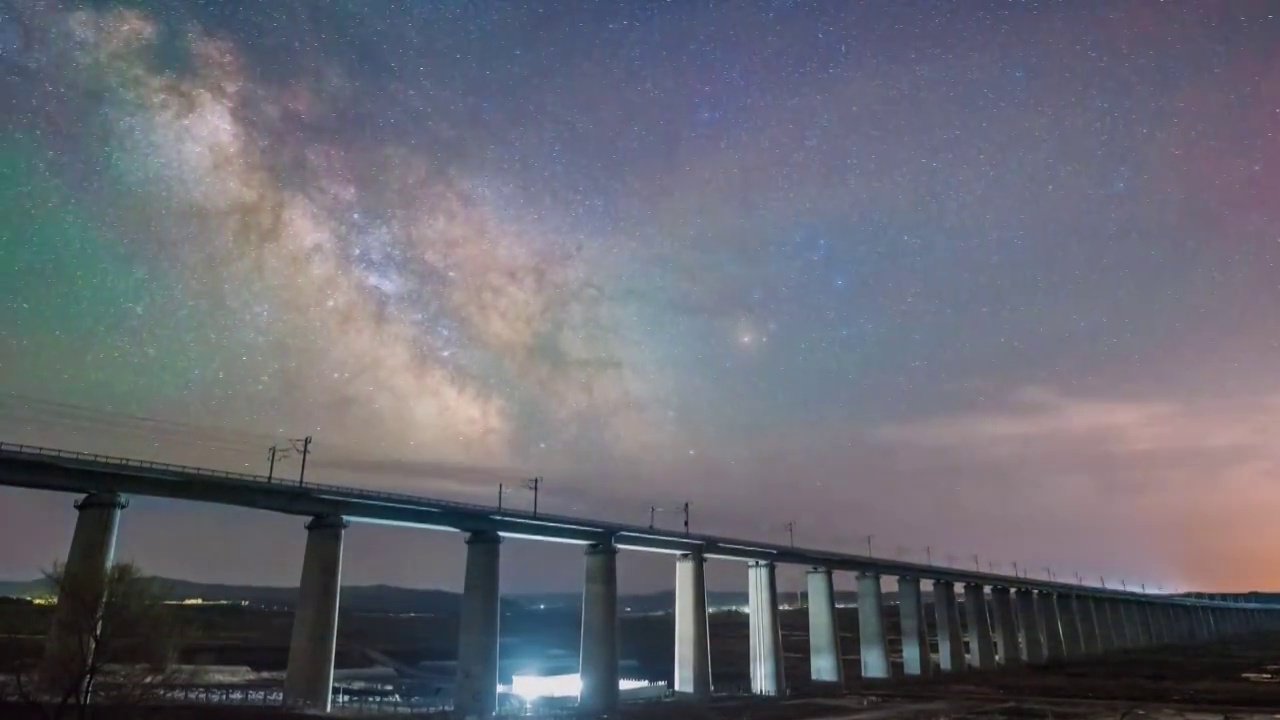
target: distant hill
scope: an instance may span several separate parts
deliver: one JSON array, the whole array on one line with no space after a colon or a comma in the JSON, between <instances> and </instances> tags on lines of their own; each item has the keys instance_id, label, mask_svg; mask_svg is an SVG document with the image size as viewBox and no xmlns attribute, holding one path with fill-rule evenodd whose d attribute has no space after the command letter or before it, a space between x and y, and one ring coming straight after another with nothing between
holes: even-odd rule
<instances>
[{"instance_id":1,"label":"distant hill","mask_svg":"<svg viewBox=\"0 0 1280 720\"><path fill-rule=\"evenodd\" d=\"M343 586L341 601L343 611L361 613L454 615L459 611L461 595L451 591L414 589L385 585ZM213 584L163 578L154 578L163 585L166 598L175 601L199 599L212 602L246 602L255 606L285 610L293 608L297 592L297 587L281 587ZM512 594L502 598L506 609L562 609L576 611L581 603L581 592ZM619 598L620 612L632 614L670 612L674 606L674 591L669 590L652 593L627 595ZM0 581L0 597L32 598L52 595L45 579L23 581ZM745 607L748 603L746 592L708 591L708 606L713 610ZM1245 593L1211 595L1216 599L1275 604L1280 604L1280 593L1249 592ZM778 595L781 604L794 606L805 594L782 590ZM856 603L856 592L836 592L836 601L844 606ZM887 605L897 603L897 592L885 591L882 598ZM926 592L923 600L928 604L932 604L932 593Z\"/></svg>"},{"instance_id":2,"label":"distant hill","mask_svg":"<svg viewBox=\"0 0 1280 720\"><path fill-rule=\"evenodd\" d=\"M405 614L456 614L460 603L460 594L448 591L411 589L383 585L366 586L343 586L341 602L343 610L350 612ZM164 595L168 600L177 601L200 599L209 602L247 602L252 605L269 608L290 609L296 601L297 587L280 587L213 584L165 578L153 578L162 586ZM28 581L0 581L0 597L31 598L52 595L46 579Z\"/></svg>"}]
</instances>

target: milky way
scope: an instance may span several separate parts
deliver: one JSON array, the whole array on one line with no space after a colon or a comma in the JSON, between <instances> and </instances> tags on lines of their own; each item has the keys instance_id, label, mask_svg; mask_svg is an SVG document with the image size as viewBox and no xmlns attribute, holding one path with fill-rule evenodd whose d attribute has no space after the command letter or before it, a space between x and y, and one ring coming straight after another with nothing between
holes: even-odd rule
<instances>
[{"instance_id":1,"label":"milky way","mask_svg":"<svg viewBox=\"0 0 1280 720\"><path fill-rule=\"evenodd\" d=\"M317 478L477 499L532 472L547 476L551 507L641 521L648 507L695 502L705 529L769 537L793 519L810 545L861 548L867 535L904 558L929 545L949 554L1181 585L1263 585L1277 578L1258 563L1280 540L1266 519L1280 507L1272 482L1280 457L1264 431L1280 419L1277 360L1280 239L1280 22L1266 1L1082 4L714 2L77 3L0 2L0 214L0 430L9 438L259 471L267 444L312 434ZM143 564L191 576L183 562L147 543L175 528L166 504L132 542ZM15 493L5 507L35 506L55 547L66 521L62 499ZM366 581L449 582L385 557L367 564ZM0 574L29 574L49 552L0 554ZM19 517L0 533L37 532Z\"/></svg>"}]
</instances>

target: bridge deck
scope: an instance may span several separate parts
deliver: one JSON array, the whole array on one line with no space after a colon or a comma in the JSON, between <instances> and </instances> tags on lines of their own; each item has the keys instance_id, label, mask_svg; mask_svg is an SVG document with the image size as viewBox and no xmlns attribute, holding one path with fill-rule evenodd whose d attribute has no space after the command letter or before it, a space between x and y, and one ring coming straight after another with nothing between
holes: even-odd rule
<instances>
[{"instance_id":1,"label":"bridge deck","mask_svg":"<svg viewBox=\"0 0 1280 720\"><path fill-rule=\"evenodd\" d=\"M492 531L505 536L587 544L612 542L622 548L671 553L702 551L706 556L746 561L754 560L827 567L836 570L1114 597L1148 597L1139 593L900 561L818 549L793 547L706 535L681 533L611 522L491 507L399 493L308 482L302 485L265 476L0 442L0 485L72 493L106 492L220 504L302 516L339 515L352 521L402 525L467 532ZM1205 601L1180 598L1174 601L1201 604Z\"/></svg>"}]
</instances>

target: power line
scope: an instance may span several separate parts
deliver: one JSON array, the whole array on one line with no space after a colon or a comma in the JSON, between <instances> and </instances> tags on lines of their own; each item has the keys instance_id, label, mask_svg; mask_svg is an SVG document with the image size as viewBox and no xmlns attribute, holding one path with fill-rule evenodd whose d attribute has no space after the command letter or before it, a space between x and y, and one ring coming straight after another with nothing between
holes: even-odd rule
<instances>
[{"instance_id":1,"label":"power line","mask_svg":"<svg viewBox=\"0 0 1280 720\"><path fill-rule=\"evenodd\" d=\"M242 451L261 446L268 436L253 437L245 433L242 437L205 428L122 414L118 415L46 404L15 406L0 397L0 417L7 417L10 422L28 423L34 426L31 430L40 430L42 426L52 425L119 434L144 434L148 436L160 436L190 442L198 442Z\"/></svg>"}]
</instances>

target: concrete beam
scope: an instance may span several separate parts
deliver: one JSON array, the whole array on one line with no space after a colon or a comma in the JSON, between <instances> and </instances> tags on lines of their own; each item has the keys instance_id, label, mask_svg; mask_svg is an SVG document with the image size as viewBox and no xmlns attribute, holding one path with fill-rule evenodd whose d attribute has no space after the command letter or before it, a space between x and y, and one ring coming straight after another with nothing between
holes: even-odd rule
<instances>
[{"instance_id":1,"label":"concrete beam","mask_svg":"<svg viewBox=\"0 0 1280 720\"><path fill-rule=\"evenodd\" d=\"M827 568L811 568L807 574L810 663L811 680L817 683L831 683L843 687L844 677L832 574Z\"/></svg>"},{"instance_id":2,"label":"concrete beam","mask_svg":"<svg viewBox=\"0 0 1280 720\"><path fill-rule=\"evenodd\" d=\"M752 692L757 695L776 696L785 694L785 681L777 601L776 568L772 562L755 561L748 564L749 633Z\"/></svg>"},{"instance_id":3,"label":"concrete beam","mask_svg":"<svg viewBox=\"0 0 1280 720\"><path fill-rule=\"evenodd\" d=\"M712 692L710 665L708 623L705 577L705 557L700 552L679 555L676 565L675 631L675 659L674 692L701 698L709 697Z\"/></svg>"},{"instance_id":4,"label":"concrete beam","mask_svg":"<svg viewBox=\"0 0 1280 720\"><path fill-rule=\"evenodd\" d=\"M920 676L932 674L932 659L930 654L923 605L921 583L918 578L898 577L898 593L904 674L908 676Z\"/></svg>"},{"instance_id":5,"label":"concrete beam","mask_svg":"<svg viewBox=\"0 0 1280 720\"><path fill-rule=\"evenodd\" d=\"M484 718L492 716L496 709L499 660L500 596L499 584L501 536L490 532L470 533L466 541L467 553L459 627L457 675L454 697L454 713L463 718Z\"/></svg>"},{"instance_id":6,"label":"concrete beam","mask_svg":"<svg viewBox=\"0 0 1280 720\"><path fill-rule=\"evenodd\" d=\"M592 712L609 712L617 707L619 700L619 676L617 591L617 548L610 543L588 545L585 551L585 578L583 599L580 662L581 692L579 698L579 709Z\"/></svg>"},{"instance_id":7,"label":"concrete beam","mask_svg":"<svg viewBox=\"0 0 1280 720\"><path fill-rule=\"evenodd\" d=\"M890 678L891 674L883 617L880 576L873 574L859 574L858 579L858 610L860 642L861 672L863 678Z\"/></svg>"},{"instance_id":8,"label":"concrete beam","mask_svg":"<svg viewBox=\"0 0 1280 720\"><path fill-rule=\"evenodd\" d=\"M981 584L971 583L964 586L966 623L968 632L968 667L975 669L987 670L995 668L995 651L988 614L984 588Z\"/></svg>"},{"instance_id":9,"label":"concrete beam","mask_svg":"<svg viewBox=\"0 0 1280 720\"><path fill-rule=\"evenodd\" d=\"M344 518L332 516L317 516L305 525L308 532L283 690L285 706L326 712L330 710L336 649L344 531L348 524Z\"/></svg>"},{"instance_id":10,"label":"concrete beam","mask_svg":"<svg viewBox=\"0 0 1280 720\"><path fill-rule=\"evenodd\" d=\"M939 668L944 673L953 673L962 671L965 667L965 655L959 610L953 582L948 581L935 581L933 585L935 614L939 652Z\"/></svg>"}]
</instances>

